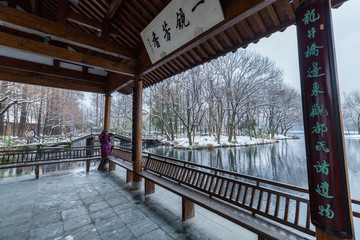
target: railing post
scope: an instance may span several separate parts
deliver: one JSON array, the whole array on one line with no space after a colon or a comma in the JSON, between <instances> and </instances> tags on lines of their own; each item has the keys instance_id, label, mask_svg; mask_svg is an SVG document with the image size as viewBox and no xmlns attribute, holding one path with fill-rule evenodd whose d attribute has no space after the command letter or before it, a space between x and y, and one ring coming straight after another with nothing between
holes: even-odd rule
<instances>
[{"instance_id":1,"label":"railing post","mask_svg":"<svg viewBox=\"0 0 360 240\"><path fill-rule=\"evenodd\" d=\"M86 172L89 172L90 168L90 160L86 160Z\"/></svg>"},{"instance_id":2,"label":"railing post","mask_svg":"<svg viewBox=\"0 0 360 240\"><path fill-rule=\"evenodd\" d=\"M189 219L194 217L195 215L195 206L193 202L184 197L182 197L182 221L185 221Z\"/></svg>"},{"instance_id":3,"label":"railing post","mask_svg":"<svg viewBox=\"0 0 360 240\"><path fill-rule=\"evenodd\" d=\"M36 179L40 178L39 177L39 169L40 165L36 165L35 167L35 171Z\"/></svg>"},{"instance_id":4,"label":"railing post","mask_svg":"<svg viewBox=\"0 0 360 240\"><path fill-rule=\"evenodd\" d=\"M145 195L149 195L150 194L155 193L155 186L154 182L153 182L149 180L145 179Z\"/></svg>"}]
</instances>

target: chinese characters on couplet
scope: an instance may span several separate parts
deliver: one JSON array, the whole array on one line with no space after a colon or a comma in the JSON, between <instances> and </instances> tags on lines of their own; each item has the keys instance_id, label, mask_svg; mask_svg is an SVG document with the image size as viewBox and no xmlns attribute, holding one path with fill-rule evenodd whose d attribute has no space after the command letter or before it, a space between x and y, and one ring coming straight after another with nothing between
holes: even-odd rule
<instances>
[{"instance_id":1,"label":"chinese characters on couplet","mask_svg":"<svg viewBox=\"0 0 360 240\"><path fill-rule=\"evenodd\" d=\"M320 52L324 47L316 42L317 29L313 26L317 26L309 23L315 23L321 18L319 13L316 12L316 8L315 9L307 10L302 19L303 24L309 28L305 30L307 34L306 36L310 43L306 46L306 50L304 53L304 57L313 63L307 68L307 81L312 81L311 99L312 99L311 111L309 117L318 119L312 127L311 125L312 130L311 134L314 134L316 139L318 139L315 146L311 146L320 154L329 153L330 150L327 146L327 142L321 139L326 139L326 135L328 131L328 127L326 125L326 118L328 117L328 113L324 105L320 103L320 99L326 94L326 90L321 88L326 73L322 71L323 67L320 64L318 59ZM331 187L327 181L322 181L320 182L315 182L316 186L315 191L320 197L324 199L323 204L318 204L319 215L333 220L335 214L331 209L331 205L325 200L335 198L330 195ZM317 161L312 167L315 168L316 174L320 174L328 176L330 164L325 158L321 161Z\"/></svg>"},{"instance_id":2,"label":"chinese characters on couplet","mask_svg":"<svg viewBox=\"0 0 360 240\"><path fill-rule=\"evenodd\" d=\"M186 18L185 14L182 9L181 7L177 13L176 12L177 18L177 23L176 28L179 29L184 29L182 28L187 27L191 24L190 23L188 20L186 23Z\"/></svg>"},{"instance_id":3,"label":"chinese characters on couplet","mask_svg":"<svg viewBox=\"0 0 360 240\"><path fill-rule=\"evenodd\" d=\"M165 20L163 25L162 25L164 33L165 31L164 40L165 38L167 42L171 40L171 36L170 31L171 29L166 22Z\"/></svg>"},{"instance_id":4,"label":"chinese characters on couplet","mask_svg":"<svg viewBox=\"0 0 360 240\"><path fill-rule=\"evenodd\" d=\"M191 24L190 23L186 18L186 16L182 8L180 8L176 14L176 20L177 18L176 25L176 29L178 29L180 30L189 26ZM166 21L163 21L162 28L164 34L164 38L166 41L167 42L171 41L171 28ZM158 48L162 47L160 45L159 38L155 32L153 30L152 35L152 42L154 47ZM202 0L197 3L192 10L192 12L194 12L199 4L205 3L205 0Z\"/></svg>"},{"instance_id":5,"label":"chinese characters on couplet","mask_svg":"<svg viewBox=\"0 0 360 240\"><path fill-rule=\"evenodd\" d=\"M201 0L197 2L196 5L192 8L192 12L195 12L196 8L201 4L205 3L205 0Z\"/></svg>"},{"instance_id":6,"label":"chinese characters on couplet","mask_svg":"<svg viewBox=\"0 0 360 240\"><path fill-rule=\"evenodd\" d=\"M222 9L221 0L171 0L167 5L140 33L141 38L152 63L156 62L172 53L176 50L198 37L221 22L225 19Z\"/></svg>"}]
</instances>

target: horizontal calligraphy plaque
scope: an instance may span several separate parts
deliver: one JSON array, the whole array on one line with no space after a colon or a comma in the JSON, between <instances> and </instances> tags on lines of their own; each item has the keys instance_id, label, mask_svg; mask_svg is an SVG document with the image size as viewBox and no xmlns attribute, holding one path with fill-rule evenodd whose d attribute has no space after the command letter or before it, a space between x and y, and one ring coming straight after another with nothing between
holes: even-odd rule
<instances>
[{"instance_id":1,"label":"horizontal calligraphy plaque","mask_svg":"<svg viewBox=\"0 0 360 240\"><path fill-rule=\"evenodd\" d=\"M154 63L208 30L219 23L224 20L224 16L222 10L219 0L172 0L140 34L152 63Z\"/></svg>"},{"instance_id":2,"label":"horizontal calligraphy plaque","mask_svg":"<svg viewBox=\"0 0 360 240\"><path fill-rule=\"evenodd\" d=\"M330 0L312 0L300 5L296 13L299 57L301 81L307 161L310 197L310 202L312 223L321 230L340 237L352 238L353 234L351 219L351 210L347 179L346 159L344 150L343 131L340 106L332 31Z\"/></svg>"}]
</instances>

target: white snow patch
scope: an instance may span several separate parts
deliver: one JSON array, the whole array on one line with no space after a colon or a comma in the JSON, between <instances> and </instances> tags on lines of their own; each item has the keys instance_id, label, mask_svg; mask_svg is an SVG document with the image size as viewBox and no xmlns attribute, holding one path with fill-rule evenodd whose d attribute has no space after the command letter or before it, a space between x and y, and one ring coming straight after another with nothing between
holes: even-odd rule
<instances>
[{"instance_id":1,"label":"white snow patch","mask_svg":"<svg viewBox=\"0 0 360 240\"><path fill-rule=\"evenodd\" d=\"M345 135L345 138L354 139L360 139L360 135L356 135L358 134L354 135Z\"/></svg>"},{"instance_id":2,"label":"white snow patch","mask_svg":"<svg viewBox=\"0 0 360 240\"><path fill-rule=\"evenodd\" d=\"M213 136L196 136L191 147L189 144L189 142L188 138L178 138L173 141L167 141L165 140L161 142L175 147L182 148L209 148L220 147L241 146L263 144L275 143L277 141L273 140L259 138L259 139L252 138L252 140L251 141L249 136L236 136L237 140L238 141L229 143L228 141L228 137L226 136L221 136L220 139L220 144L218 144L216 138Z\"/></svg>"}]
</instances>

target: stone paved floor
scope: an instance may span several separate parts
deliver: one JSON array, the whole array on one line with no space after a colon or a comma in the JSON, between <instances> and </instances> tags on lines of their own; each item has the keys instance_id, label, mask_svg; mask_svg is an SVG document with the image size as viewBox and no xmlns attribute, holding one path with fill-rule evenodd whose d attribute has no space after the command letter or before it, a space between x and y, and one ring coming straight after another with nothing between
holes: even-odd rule
<instances>
[{"instance_id":1,"label":"stone paved floor","mask_svg":"<svg viewBox=\"0 0 360 240\"><path fill-rule=\"evenodd\" d=\"M81 170L56 172L48 175L41 175L37 181L33 175L0 179L0 239L9 239L13 240L22 239L50 239L63 240L84 239L88 240L97 239L119 239L123 240L132 239L146 240L189 239L244 240L257 239L256 235L196 205L195 217L185 222L181 222L181 198L164 189L156 186L156 193L145 197L142 190L134 191L130 190L130 184L125 184L125 171L119 168L114 172L99 172L93 168L89 173Z\"/></svg>"}]
</instances>

